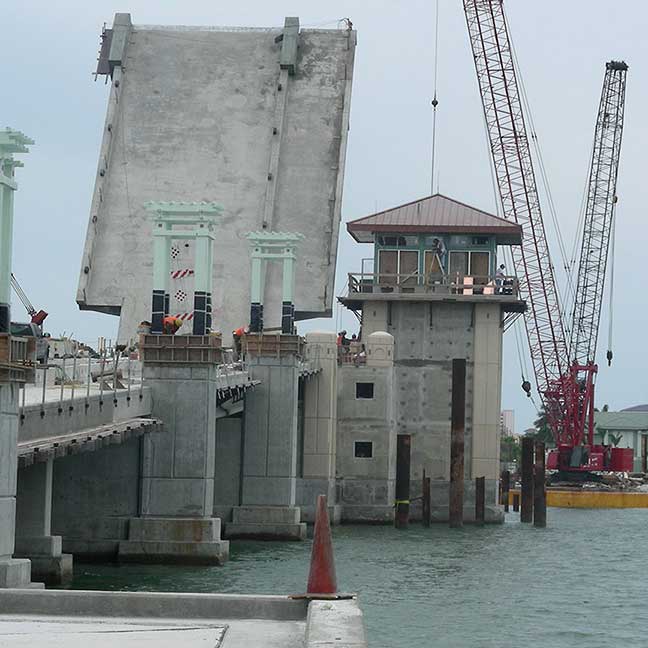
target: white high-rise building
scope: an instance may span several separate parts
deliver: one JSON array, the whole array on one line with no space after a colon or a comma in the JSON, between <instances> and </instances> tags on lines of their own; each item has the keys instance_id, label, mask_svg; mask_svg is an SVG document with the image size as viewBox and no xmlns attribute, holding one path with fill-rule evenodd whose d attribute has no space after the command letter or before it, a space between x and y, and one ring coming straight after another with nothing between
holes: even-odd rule
<instances>
[{"instance_id":1,"label":"white high-rise building","mask_svg":"<svg viewBox=\"0 0 648 648\"><path fill-rule=\"evenodd\" d=\"M502 436L515 436L515 429L514 418L515 420L514 410L502 410L500 420L500 428Z\"/></svg>"}]
</instances>

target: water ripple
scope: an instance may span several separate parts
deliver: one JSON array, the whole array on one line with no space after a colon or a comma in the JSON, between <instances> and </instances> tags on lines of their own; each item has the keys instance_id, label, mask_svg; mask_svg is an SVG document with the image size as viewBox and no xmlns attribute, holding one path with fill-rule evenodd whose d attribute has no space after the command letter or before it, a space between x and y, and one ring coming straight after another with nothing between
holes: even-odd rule
<instances>
[{"instance_id":1,"label":"water ripple","mask_svg":"<svg viewBox=\"0 0 648 648\"><path fill-rule=\"evenodd\" d=\"M518 516L511 514L503 526L454 530L439 526L398 531L390 527L339 527L333 531L339 589L359 593L372 648L567 648L648 647L648 614L645 603L648 596L648 579L644 576L643 556L648 550L648 510L549 510L549 529L543 530L520 524ZM230 562L220 568L135 565L75 565L74 588L123 590L264 593L303 592L307 577L311 543L232 542Z\"/></svg>"}]
</instances>

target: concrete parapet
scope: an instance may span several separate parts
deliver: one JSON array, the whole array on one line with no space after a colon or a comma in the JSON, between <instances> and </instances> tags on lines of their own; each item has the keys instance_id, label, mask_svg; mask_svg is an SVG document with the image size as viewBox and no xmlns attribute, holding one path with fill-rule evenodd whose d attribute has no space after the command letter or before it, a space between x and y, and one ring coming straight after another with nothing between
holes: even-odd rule
<instances>
[{"instance_id":1,"label":"concrete parapet","mask_svg":"<svg viewBox=\"0 0 648 648\"><path fill-rule=\"evenodd\" d=\"M306 536L306 524L300 521L300 507L260 506L233 507L232 515L233 521L226 525L225 533L228 539L290 540L304 540Z\"/></svg>"},{"instance_id":2,"label":"concrete parapet","mask_svg":"<svg viewBox=\"0 0 648 648\"><path fill-rule=\"evenodd\" d=\"M307 617L308 601L282 596L246 595L230 594L203 594L131 592L79 591L48 590L44 591L14 590L0 591L0 610L5 614L27 614L45 616L82 616L136 618L148 617L153 618L217 619L266 619L288 621L301 621Z\"/></svg>"},{"instance_id":3,"label":"concrete parapet","mask_svg":"<svg viewBox=\"0 0 648 648\"><path fill-rule=\"evenodd\" d=\"M129 526L129 539L119 543L118 557L120 561L131 562L166 562L192 564L222 564L229 558L229 543L221 539L221 524L219 518L131 518Z\"/></svg>"}]
</instances>

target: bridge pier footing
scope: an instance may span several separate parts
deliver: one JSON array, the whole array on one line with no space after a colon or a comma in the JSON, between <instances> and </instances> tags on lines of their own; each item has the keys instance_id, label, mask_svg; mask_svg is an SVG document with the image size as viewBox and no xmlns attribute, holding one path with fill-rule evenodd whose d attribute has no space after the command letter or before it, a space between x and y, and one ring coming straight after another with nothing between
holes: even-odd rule
<instances>
[{"instance_id":1,"label":"bridge pier footing","mask_svg":"<svg viewBox=\"0 0 648 648\"><path fill-rule=\"evenodd\" d=\"M28 559L13 557L15 545L16 510L18 421L18 383L2 383L0 387L0 588L16 588L31 587L31 565Z\"/></svg>"},{"instance_id":2,"label":"bridge pier footing","mask_svg":"<svg viewBox=\"0 0 648 648\"><path fill-rule=\"evenodd\" d=\"M48 585L66 585L72 580L73 570L73 562L72 555L62 553L62 536L51 536L51 525L53 472L53 456L46 460L22 469L18 474L16 501L16 525L15 556L19 558L29 558L31 562L31 577Z\"/></svg>"},{"instance_id":3,"label":"bridge pier footing","mask_svg":"<svg viewBox=\"0 0 648 648\"><path fill-rule=\"evenodd\" d=\"M188 364L147 361L145 355L144 376L152 392L153 414L164 421L164 430L158 435L144 437L142 450L139 517L129 519L128 539L119 542L118 559L130 562L203 564L223 564L229 557L229 542L221 539L220 519L213 516L214 502L215 443L219 375L214 362Z\"/></svg>"},{"instance_id":4,"label":"bridge pier footing","mask_svg":"<svg viewBox=\"0 0 648 648\"><path fill-rule=\"evenodd\" d=\"M261 382L245 399L241 504L232 509L232 522L226 525L227 538L244 538L270 540L304 540L306 536L306 524L301 521L300 507L296 505L296 482L298 447L299 360L296 350L284 343L284 339L290 342L295 336L271 336L274 344L265 355L262 343L252 351L248 350L247 361L251 377Z\"/></svg>"}]
</instances>

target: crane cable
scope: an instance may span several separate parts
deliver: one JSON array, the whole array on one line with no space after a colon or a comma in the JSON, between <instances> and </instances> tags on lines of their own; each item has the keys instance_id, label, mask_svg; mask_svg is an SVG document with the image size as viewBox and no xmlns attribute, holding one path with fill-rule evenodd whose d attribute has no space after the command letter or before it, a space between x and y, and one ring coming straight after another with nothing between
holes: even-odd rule
<instances>
[{"instance_id":1,"label":"crane cable","mask_svg":"<svg viewBox=\"0 0 648 648\"><path fill-rule=\"evenodd\" d=\"M434 195L435 164L436 158L436 135L437 113L438 102L437 95L438 65L438 45L439 23L439 2L436 0L435 21L435 37L434 60L434 92L433 99L431 103L433 110L432 139L431 179L430 188L431 195Z\"/></svg>"},{"instance_id":2,"label":"crane cable","mask_svg":"<svg viewBox=\"0 0 648 648\"><path fill-rule=\"evenodd\" d=\"M611 366L613 355L612 349L613 327L613 312L614 290L614 271L615 249L616 210L616 197L615 195L613 205L611 227L611 236L610 245L611 249L610 262L610 277L609 300L609 319L608 342L608 348L606 356L608 362L608 366Z\"/></svg>"},{"instance_id":3,"label":"crane cable","mask_svg":"<svg viewBox=\"0 0 648 648\"><path fill-rule=\"evenodd\" d=\"M511 37L511 52L520 88L520 97L529 125L533 147L539 164L540 178L548 201L549 211L554 228L561 258L566 275L568 296L573 295L575 290L569 268L569 258L562 234L552 193L550 189L548 178L531 108L513 40ZM562 300L556 284L556 292L563 325L566 318Z\"/></svg>"}]
</instances>

